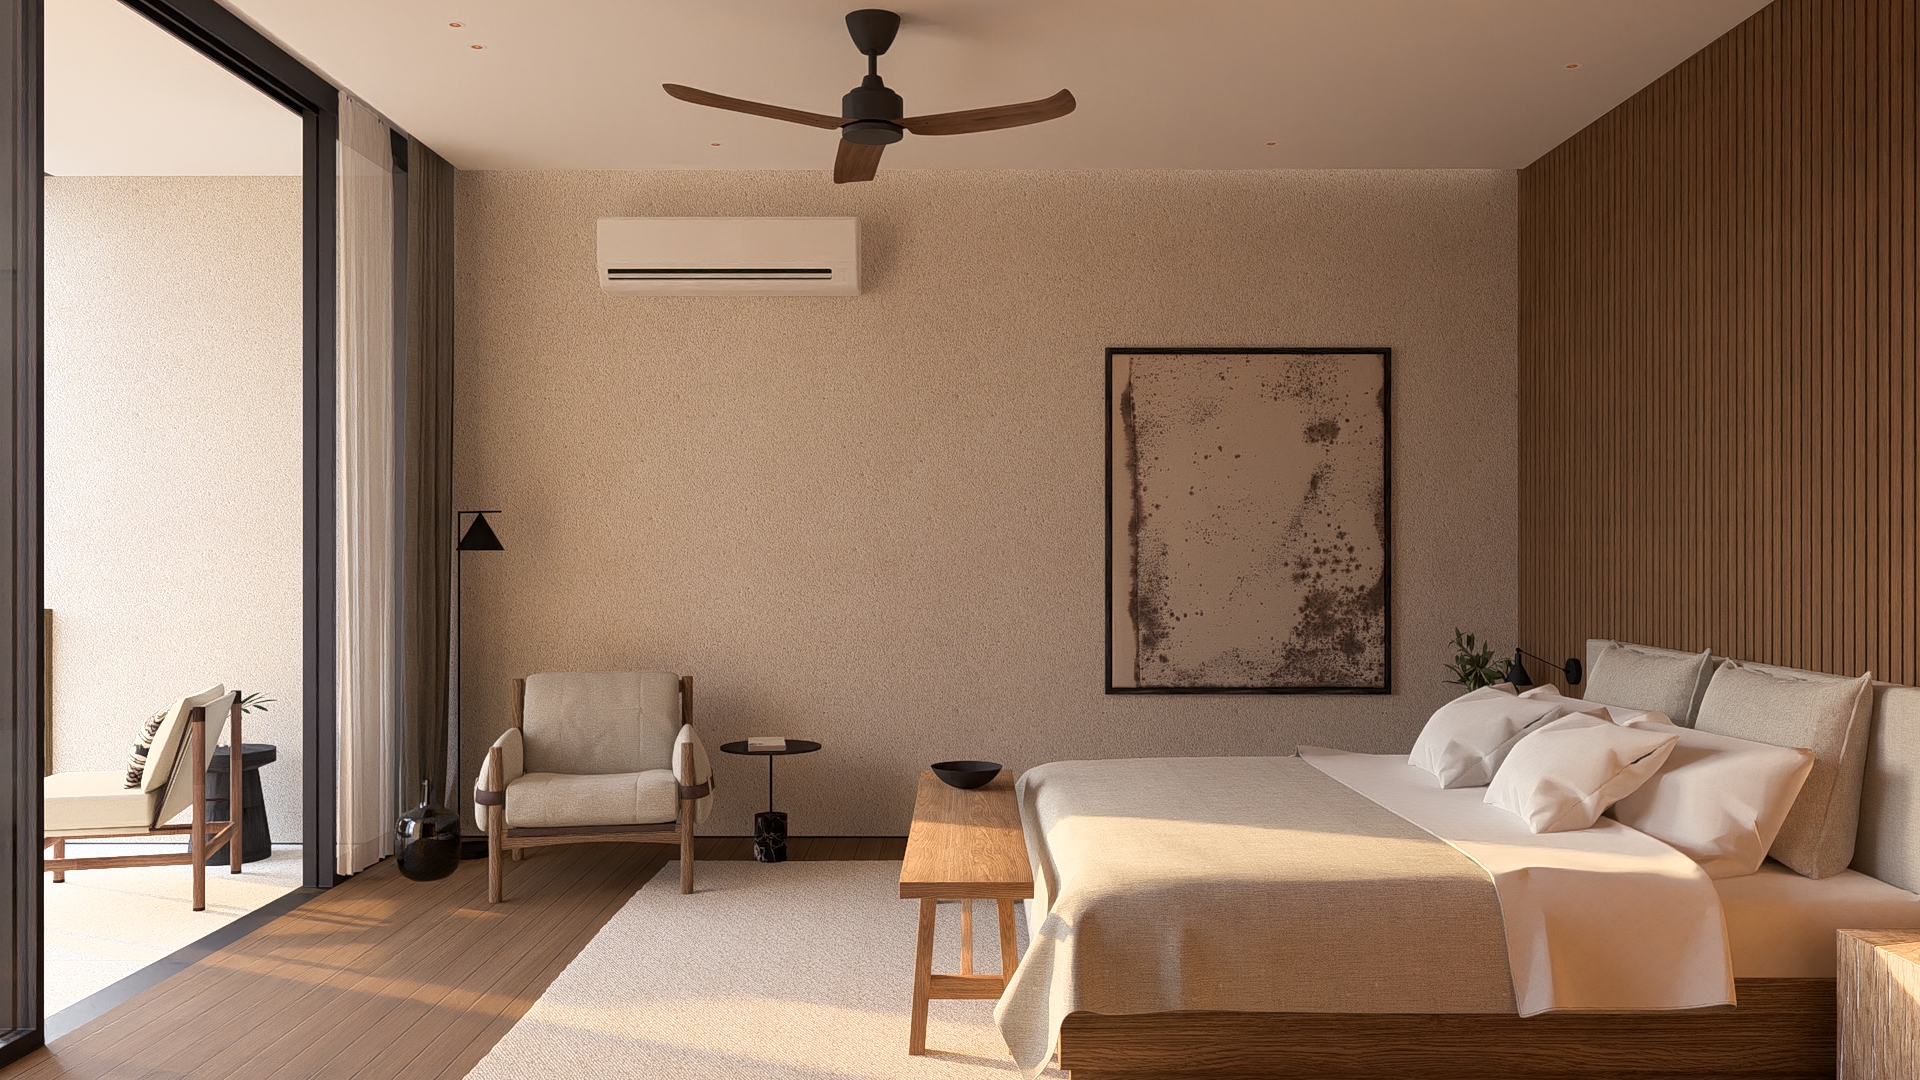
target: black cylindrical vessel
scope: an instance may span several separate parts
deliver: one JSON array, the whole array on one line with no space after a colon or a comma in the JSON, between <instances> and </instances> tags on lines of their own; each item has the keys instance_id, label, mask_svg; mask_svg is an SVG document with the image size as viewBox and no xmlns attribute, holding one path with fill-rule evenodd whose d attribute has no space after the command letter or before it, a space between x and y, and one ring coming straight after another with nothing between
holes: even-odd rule
<instances>
[{"instance_id":1,"label":"black cylindrical vessel","mask_svg":"<svg viewBox=\"0 0 1920 1080\"><path fill-rule=\"evenodd\" d=\"M409 880L428 881L445 878L456 870L460 861L461 833L459 816L446 809L431 805L427 800L427 784L423 782L423 800L420 806L400 816L396 828L400 845L399 870Z\"/></svg>"}]
</instances>

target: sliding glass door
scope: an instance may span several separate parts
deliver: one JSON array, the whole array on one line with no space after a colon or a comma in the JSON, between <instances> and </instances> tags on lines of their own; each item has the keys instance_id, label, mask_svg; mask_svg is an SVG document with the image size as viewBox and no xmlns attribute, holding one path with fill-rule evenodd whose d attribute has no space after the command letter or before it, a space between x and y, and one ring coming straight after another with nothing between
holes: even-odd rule
<instances>
[{"instance_id":1,"label":"sliding glass door","mask_svg":"<svg viewBox=\"0 0 1920 1080\"><path fill-rule=\"evenodd\" d=\"M0 776L0 921L7 978L5 1032L0 1034L0 1065L32 1051L44 1041L41 880L43 711L42 584L42 17L42 0L0 0L0 141L9 161L0 174L0 254L9 262L0 297L0 322L7 328L0 363L8 407L0 413L0 545L7 557L0 575ZM302 631L305 884L324 888L334 883L335 812L335 477L336 147L338 91L214 0L123 0L132 8L295 113L302 119Z\"/></svg>"}]
</instances>

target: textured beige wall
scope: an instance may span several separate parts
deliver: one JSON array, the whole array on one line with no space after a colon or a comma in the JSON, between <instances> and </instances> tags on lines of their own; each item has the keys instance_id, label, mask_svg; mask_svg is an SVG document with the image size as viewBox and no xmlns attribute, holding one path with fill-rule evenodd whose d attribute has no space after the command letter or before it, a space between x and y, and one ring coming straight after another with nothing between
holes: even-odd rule
<instances>
[{"instance_id":1,"label":"textured beige wall","mask_svg":"<svg viewBox=\"0 0 1920 1080\"><path fill-rule=\"evenodd\" d=\"M121 769L143 719L180 696L216 681L278 699L265 716L250 716L247 741L277 743L280 760L261 771L275 840L300 840L301 562L301 182L299 177L47 177L46 181L46 603L52 611L53 764L62 772Z\"/></svg>"},{"instance_id":2,"label":"textured beige wall","mask_svg":"<svg viewBox=\"0 0 1920 1080\"><path fill-rule=\"evenodd\" d=\"M883 172L876 183L833 187L822 173L462 173L459 180L456 488L461 506L502 508L496 524L507 551L466 556L465 766L469 782L507 716L506 679L534 671L652 666L693 673L707 745L760 733L820 739L824 752L779 763L780 803L797 834L903 834L918 768L935 759L984 756L1020 770L1048 760L1082 757L1289 753L1298 743L1403 752L1448 691L1440 682L1454 625L1511 643L1515 625L1516 194L1511 172ZM1391 346L1393 390L1393 696L1104 696L1104 347L1115 345ZM606 296L595 284L594 219L614 215L859 215L866 294L856 298L638 298ZM704 832L742 834L765 799L763 764L716 754L719 802Z\"/></svg>"}]
</instances>

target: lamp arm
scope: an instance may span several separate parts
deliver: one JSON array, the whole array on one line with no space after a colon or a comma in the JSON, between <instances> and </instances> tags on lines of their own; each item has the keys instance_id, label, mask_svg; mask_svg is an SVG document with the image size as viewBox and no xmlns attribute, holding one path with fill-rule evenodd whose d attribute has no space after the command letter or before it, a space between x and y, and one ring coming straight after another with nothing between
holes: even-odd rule
<instances>
[{"instance_id":1,"label":"lamp arm","mask_svg":"<svg viewBox=\"0 0 1920 1080\"><path fill-rule=\"evenodd\" d=\"M1582 662L1577 658L1568 658L1564 664L1557 665L1545 658L1527 651L1516 646L1516 654L1534 659L1550 667L1560 671L1566 676L1570 683L1576 684L1582 681L1583 669Z\"/></svg>"}]
</instances>

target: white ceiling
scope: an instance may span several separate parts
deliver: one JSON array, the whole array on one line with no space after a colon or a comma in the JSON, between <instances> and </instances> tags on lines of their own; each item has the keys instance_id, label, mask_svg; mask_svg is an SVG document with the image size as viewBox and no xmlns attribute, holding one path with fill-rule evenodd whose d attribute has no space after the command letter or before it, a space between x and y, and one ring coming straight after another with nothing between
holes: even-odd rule
<instances>
[{"instance_id":1,"label":"white ceiling","mask_svg":"<svg viewBox=\"0 0 1920 1080\"><path fill-rule=\"evenodd\" d=\"M905 25L880 70L914 115L1019 101L1070 88L1081 103L1074 115L1034 127L959 137L911 137L887 151L886 168L1521 168L1763 6L1764 0L1009 0L895 0ZM465 169L828 169L834 134L670 100L658 87L667 81L832 115L865 69L841 22L856 0L226 0L222 2ZM117 0L49 0L49 129L52 142L55 63L75 65L63 78L95 88L94 123L118 101L125 132L95 171L237 171L204 165L237 149L200 146L201 168L164 168L168 154L147 135L179 108L203 109L229 143L277 147L280 125L263 98L228 101L203 87L169 102L151 89L182 64L132 56L131 45L57 44L56 32L81 30L69 13L117 6Z\"/></svg>"},{"instance_id":2,"label":"white ceiling","mask_svg":"<svg viewBox=\"0 0 1920 1080\"><path fill-rule=\"evenodd\" d=\"M45 170L56 175L296 175L301 172L302 128L300 118L183 44L117 0L45 0Z\"/></svg>"}]
</instances>

